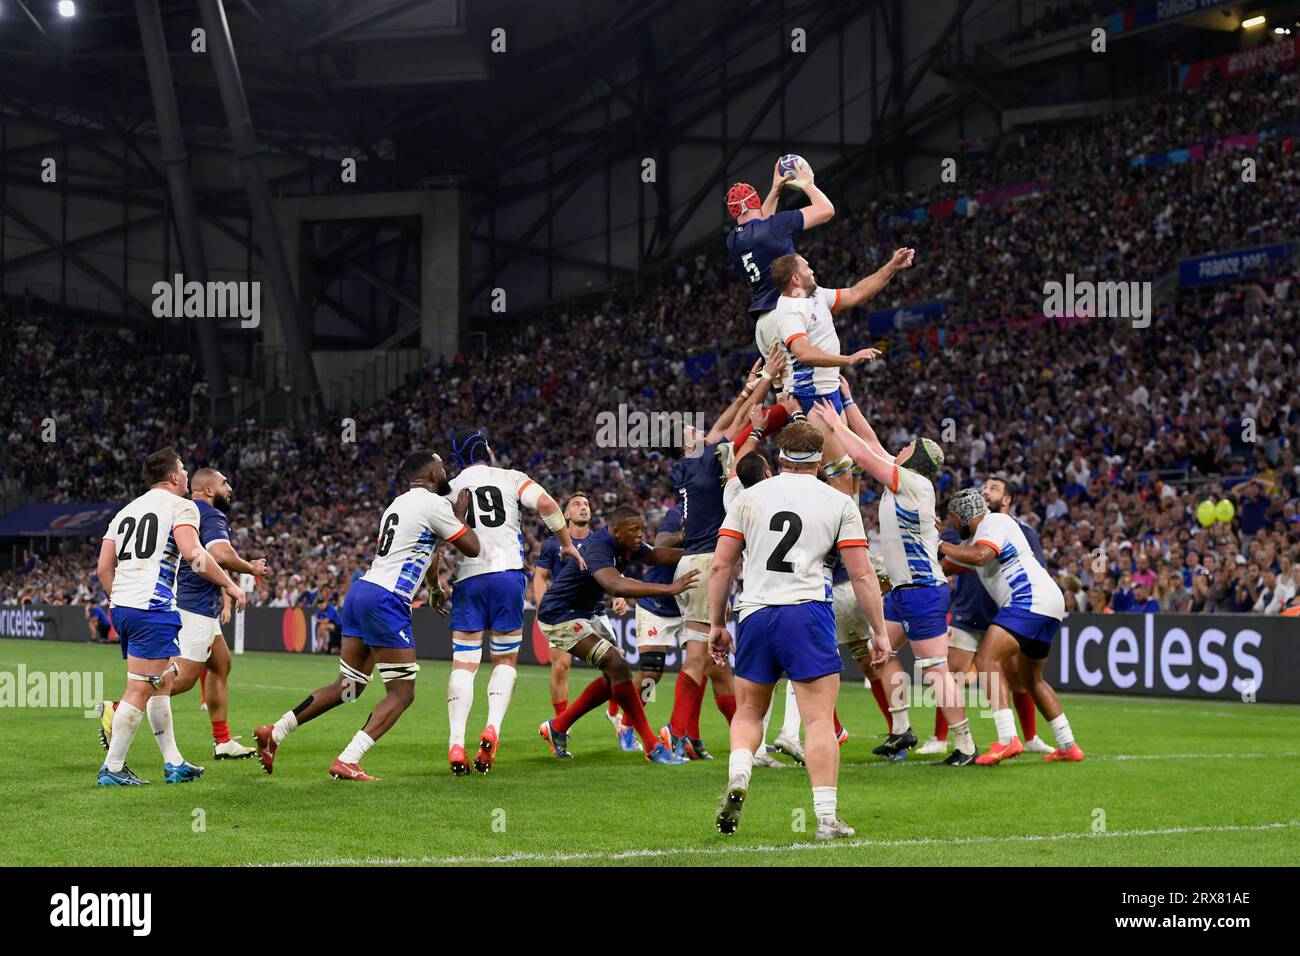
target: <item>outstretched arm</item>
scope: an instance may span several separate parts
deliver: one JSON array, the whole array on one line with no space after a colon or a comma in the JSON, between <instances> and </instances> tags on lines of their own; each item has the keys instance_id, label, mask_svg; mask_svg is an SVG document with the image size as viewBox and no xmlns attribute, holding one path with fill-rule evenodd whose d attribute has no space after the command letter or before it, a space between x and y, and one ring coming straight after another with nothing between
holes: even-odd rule
<instances>
[{"instance_id":1,"label":"outstretched arm","mask_svg":"<svg viewBox=\"0 0 1300 956\"><path fill-rule=\"evenodd\" d=\"M809 413L810 420L815 416L828 429L833 430L844 446L845 450L864 471L892 490L896 489L897 466L892 457L878 452L863 439L849 429L847 425L829 402L822 400L817 403Z\"/></svg>"},{"instance_id":2,"label":"outstretched arm","mask_svg":"<svg viewBox=\"0 0 1300 956\"><path fill-rule=\"evenodd\" d=\"M848 288L840 290L836 310L847 309L864 304L876 296L897 272L910 267L912 264L915 250L908 248L901 248L896 250L890 260L880 269Z\"/></svg>"},{"instance_id":3,"label":"outstretched arm","mask_svg":"<svg viewBox=\"0 0 1300 956\"><path fill-rule=\"evenodd\" d=\"M627 578L612 567L604 567L593 572L593 577L606 593L613 597L632 598L676 595L692 587L700 571L694 570L669 584L656 584ZM649 563L665 563L659 562L649 561Z\"/></svg>"}]
</instances>

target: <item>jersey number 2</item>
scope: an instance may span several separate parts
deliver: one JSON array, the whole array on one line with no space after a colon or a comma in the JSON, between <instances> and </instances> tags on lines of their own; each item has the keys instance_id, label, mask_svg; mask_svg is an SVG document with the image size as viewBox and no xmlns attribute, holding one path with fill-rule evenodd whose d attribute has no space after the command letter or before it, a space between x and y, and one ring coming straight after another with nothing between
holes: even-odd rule
<instances>
[{"instance_id":1,"label":"jersey number 2","mask_svg":"<svg viewBox=\"0 0 1300 956\"><path fill-rule=\"evenodd\" d=\"M775 532L784 530L784 534L766 562L766 569L773 572L794 573L794 565L785 560L789 552L797 542L802 532L802 520L797 514L787 511L774 513L771 519L770 530Z\"/></svg>"}]
</instances>

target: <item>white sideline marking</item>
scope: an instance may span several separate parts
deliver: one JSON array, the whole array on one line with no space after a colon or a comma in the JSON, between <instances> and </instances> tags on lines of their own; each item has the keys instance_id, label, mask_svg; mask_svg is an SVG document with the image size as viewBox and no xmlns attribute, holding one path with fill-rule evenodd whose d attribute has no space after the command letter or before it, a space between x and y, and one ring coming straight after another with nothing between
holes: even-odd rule
<instances>
[{"instance_id":1,"label":"white sideline marking","mask_svg":"<svg viewBox=\"0 0 1300 956\"><path fill-rule=\"evenodd\" d=\"M485 865L522 862L553 863L591 861L612 861L683 856L708 856L857 848L888 848L979 845L1004 843L1029 843L1249 831L1277 831L1300 827L1300 819L1266 824L1179 827L1094 833L1089 830L1063 833L884 840L856 839L782 845L684 847L603 852L597 851L554 854L522 852L492 856L458 856L376 857L319 859L256 864L260 866L431 865Z\"/></svg>"},{"instance_id":2,"label":"white sideline marking","mask_svg":"<svg viewBox=\"0 0 1300 956\"><path fill-rule=\"evenodd\" d=\"M1236 711L1210 710L1196 710L1185 708L1178 708L1180 716L1184 714L1194 716L1257 719L1281 719L1296 720L1296 714L1258 713L1244 709ZM1120 710L1127 713L1154 713L1164 715L1169 715L1170 709L1125 707Z\"/></svg>"},{"instance_id":3,"label":"white sideline marking","mask_svg":"<svg viewBox=\"0 0 1300 956\"><path fill-rule=\"evenodd\" d=\"M1156 754L1103 754L1087 753L1085 761L1122 761L1211 759L1215 760L1236 759L1281 758L1300 756L1300 751L1280 751L1276 752L1189 753L1181 754L1160 753ZM841 769L847 768L851 769L889 767L935 767L940 765L940 760L908 759L900 761L879 760L866 763L841 762ZM1032 759L1035 755L1025 754Z\"/></svg>"}]
</instances>

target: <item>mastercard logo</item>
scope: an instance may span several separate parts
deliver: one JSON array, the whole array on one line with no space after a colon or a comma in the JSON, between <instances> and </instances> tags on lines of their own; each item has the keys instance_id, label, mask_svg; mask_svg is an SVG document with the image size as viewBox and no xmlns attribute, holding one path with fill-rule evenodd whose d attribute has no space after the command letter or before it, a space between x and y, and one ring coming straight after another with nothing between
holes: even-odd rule
<instances>
[{"instance_id":1,"label":"mastercard logo","mask_svg":"<svg viewBox=\"0 0 1300 956\"><path fill-rule=\"evenodd\" d=\"M290 608L285 610L282 619L282 640L286 651L293 652L302 652L306 644L307 628L306 619L300 608Z\"/></svg>"}]
</instances>

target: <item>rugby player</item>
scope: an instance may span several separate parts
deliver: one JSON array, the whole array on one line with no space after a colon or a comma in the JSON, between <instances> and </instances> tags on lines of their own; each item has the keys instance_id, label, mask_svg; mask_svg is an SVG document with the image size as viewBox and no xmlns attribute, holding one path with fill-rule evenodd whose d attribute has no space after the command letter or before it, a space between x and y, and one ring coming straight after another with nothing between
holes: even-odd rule
<instances>
[{"instance_id":1,"label":"rugby player","mask_svg":"<svg viewBox=\"0 0 1300 956\"><path fill-rule=\"evenodd\" d=\"M522 642L524 592L527 581L523 568L521 507L536 511L557 541L560 555L584 564L580 552L575 548L558 505L543 488L521 471L496 467L494 454L480 428L460 429L452 438L452 458L460 470L450 484L452 497L468 489L471 503L464 522L478 533L480 554L458 560L453 573L453 595L450 623L454 657L448 683L449 765L453 775L469 774L469 762L464 748L467 718L473 702L474 677L482 657L484 637L488 637L493 668L487 685L488 715L473 762L474 770L485 775L492 769L499 746L499 733L516 682L519 649Z\"/></svg>"},{"instance_id":2,"label":"rugby player","mask_svg":"<svg viewBox=\"0 0 1300 956\"><path fill-rule=\"evenodd\" d=\"M575 657L580 656L601 673L566 710L541 724L539 731L557 758L569 758L568 731L580 717L614 697L625 712L631 712L633 725L643 742L647 762L678 764L686 762L658 740L649 724L629 666L613 640L596 628L593 620L605 594L627 598L677 595L692 587L699 572L691 572L667 584L648 583L626 577L623 572L633 558L647 564L677 565L682 553L680 548L649 547L644 540L644 519L636 509L622 505L611 514L607 527L588 536L581 550L586 567L571 559L563 561L537 610L538 625L550 644Z\"/></svg>"},{"instance_id":3,"label":"rugby player","mask_svg":"<svg viewBox=\"0 0 1300 956\"><path fill-rule=\"evenodd\" d=\"M180 650L181 621L174 591L179 562L183 557L200 576L216 585L242 612L247 598L202 544L199 535L200 516L196 504L184 497L189 488L188 475L178 454L171 447L148 454L143 463L143 478L149 489L115 514L104 535L97 564L98 579L110 599L113 628L119 633L122 655L127 663L127 686L113 715L107 758L97 773L100 786L135 786L149 783L128 769L124 761L141 720L146 717L162 754L165 783L188 783L201 777L205 769L185 761L175 742L170 695Z\"/></svg>"},{"instance_id":4,"label":"rugby player","mask_svg":"<svg viewBox=\"0 0 1300 956\"><path fill-rule=\"evenodd\" d=\"M837 817L838 750L831 721L842 668L825 565L830 552L838 550L846 563L855 594L875 629L884 633L881 598L867 555L865 530L856 502L817 479L823 437L815 427L806 422L787 425L778 441L783 472L743 491L723 523L709 575L710 653L720 662L735 647L738 706L732 725L728 780L715 821L720 833L735 833L749 788L754 755L761 741L761 727L776 681L784 674L794 681L800 712L807 726L806 764L809 773L819 840L853 836L854 830ZM725 627L730 582L742 552L747 555L745 588L736 606L741 618L736 641Z\"/></svg>"},{"instance_id":5,"label":"rugby player","mask_svg":"<svg viewBox=\"0 0 1300 956\"><path fill-rule=\"evenodd\" d=\"M949 585L939 559L935 493L932 481L943 464L943 452L936 442L922 436L907 444L896 457L883 448L869 422L858 413L853 431L831 403L822 400L809 415L834 431L855 462L884 486L879 508L883 557L892 588L884 600L885 634L890 651L910 640L922 676L932 686L954 734L955 751L942 763L954 766L972 765L978 755L959 692L947 664ZM908 723L902 669L890 653L883 678L896 722L889 738L873 752L895 758L918 743Z\"/></svg>"},{"instance_id":6,"label":"rugby player","mask_svg":"<svg viewBox=\"0 0 1300 956\"><path fill-rule=\"evenodd\" d=\"M470 506L469 490L462 490L454 505L445 497L451 489L441 457L431 451L417 451L406 457L399 470L398 484L405 489L381 515L375 556L369 569L349 587L343 606L339 680L316 690L272 725L259 726L254 730L261 767L270 775L279 744L298 727L341 704L355 701L365 690L377 666L387 694L328 770L337 780L378 781L361 768L360 759L414 701L414 683L420 667L416 660L410 604L432 564L436 581L439 539L452 544L460 553L474 558L481 552L477 534L464 523ZM441 591L431 586L434 608L445 614Z\"/></svg>"},{"instance_id":7,"label":"rugby player","mask_svg":"<svg viewBox=\"0 0 1300 956\"><path fill-rule=\"evenodd\" d=\"M958 574L955 579L949 647L949 665L955 676L970 674L973 670L975 655L986 628L998 609L975 574ZM1055 749L1037 736L1035 703L1032 696L1024 687L1020 677L1020 669L1014 661L1000 676L1008 682L1013 703L1022 727L1024 749L1031 752L1050 753ZM1007 514L1012 501L1009 482L1000 475L985 480L979 487L992 512ZM935 709L935 736L914 751L922 755L947 753L947 723L941 710ZM1044 565L1039 535L1026 524L1017 522L1036 559ZM941 534L941 541L961 543L957 532L950 527Z\"/></svg>"},{"instance_id":8,"label":"rugby player","mask_svg":"<svg viewBox=\"0 0 1300 956\"><path fill-rule=\"evenodd\" d=\"M948 503L949 524L960 534L962 544L940 543L939 552L954 570L975 568L981 582L999 608L986 629L975 656L975 667L994 692L994 717L998 740L976 763L988 766L1020 755L1024 749L1015 732L1015 722L1004 681L992 679L996 671L1015 666L1048 721L1057 741L1057 749L1041 758L1047 761L1079 762L1085 759L1056 695L1042 674L1065 610L1062 592L1034 555L1017 522L1009 515L990 512L987 500L978 490L968 488L955 493Z\"/></svg>"}]
</instances>

